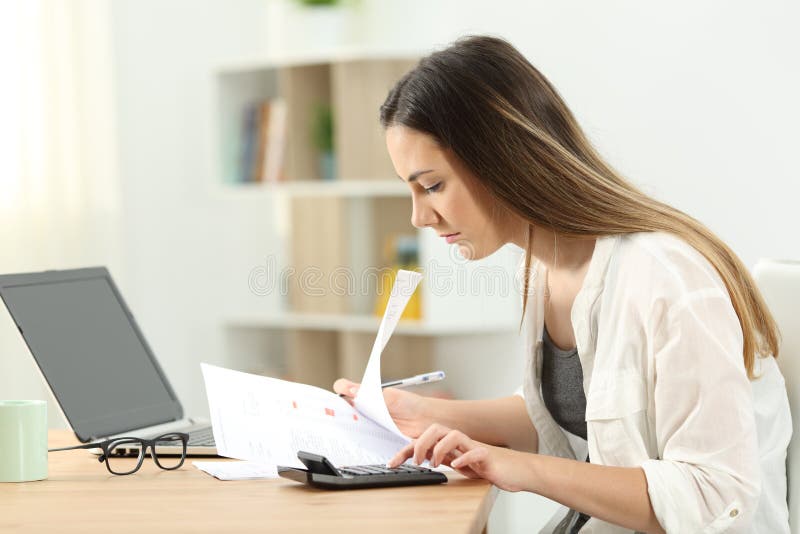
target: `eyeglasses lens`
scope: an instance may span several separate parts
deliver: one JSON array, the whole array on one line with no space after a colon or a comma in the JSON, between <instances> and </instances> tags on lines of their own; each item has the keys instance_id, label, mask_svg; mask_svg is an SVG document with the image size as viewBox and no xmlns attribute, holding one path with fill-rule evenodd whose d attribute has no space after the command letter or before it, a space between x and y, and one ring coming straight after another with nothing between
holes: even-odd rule
<instances>
[{"instance_id":1,"label":"eyeglasses lens","mask_svg":"<svg viewBox=\"0 0 800 534\"><path fill-rule=\"evenodd\" d=\"M185 452L183 441L179 436L173 435L166 435L156 438L155 443L154 450L156 458L155 459L159 466L164 469L175 469L181 466L184 460Z\"/></svg>"},{"instance_id":2,"label":"eyeglasses lens","mask_svg":"<svg viewBox=\"0 0 800 534\"><path fill-rule=\"evenodd\" d=\"M137 470L142 453L141 444L138 440L126 439L120 439L109 444L106 461L109 469L112 473L122 475L132 473Z\"/></svg>"}]
</instances>

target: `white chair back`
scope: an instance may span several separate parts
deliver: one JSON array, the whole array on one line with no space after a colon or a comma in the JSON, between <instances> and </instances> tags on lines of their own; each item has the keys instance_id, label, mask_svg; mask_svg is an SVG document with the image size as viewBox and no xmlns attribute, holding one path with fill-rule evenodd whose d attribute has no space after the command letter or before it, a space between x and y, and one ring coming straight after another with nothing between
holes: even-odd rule
<instances>
[{"instance_id":1,"label":"white chair back","mask_svg":"<svg viewBox=\"0 0 800 534\"><path fill-rule=\"evenodd\" d=\"M788 503L789 511L789 521L793 531L797 530L800 525L800 261L760 260L754 269L754 277L780 329L782 336L779 356L777 360L786 384L794 432L787 453Z\"/></svg>"}]
</instances>

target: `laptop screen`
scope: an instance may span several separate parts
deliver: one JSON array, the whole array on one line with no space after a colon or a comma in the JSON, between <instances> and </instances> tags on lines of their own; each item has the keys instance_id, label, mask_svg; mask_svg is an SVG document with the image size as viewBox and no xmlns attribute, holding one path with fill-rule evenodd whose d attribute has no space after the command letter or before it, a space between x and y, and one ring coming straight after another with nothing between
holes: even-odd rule
<instances>
[{"instance_id":1,"label":"laptop screen","mask_svg":"<svg viewBox=\"0 0 800 534\"><path fill-rule=\"evenodd\" d=\"M0 294L76 435L83 441L178 419L183 416L180 404L105 268L0 276Z\"/></svg>"}]
</instances>

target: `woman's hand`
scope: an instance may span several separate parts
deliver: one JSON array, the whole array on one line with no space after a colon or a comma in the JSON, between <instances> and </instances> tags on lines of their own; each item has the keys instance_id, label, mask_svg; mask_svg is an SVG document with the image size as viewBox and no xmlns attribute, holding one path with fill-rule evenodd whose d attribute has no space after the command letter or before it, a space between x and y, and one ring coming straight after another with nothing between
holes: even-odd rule
<instances>
[{"instance_id":1,"label":"woman's hand","mask_svg":"<svg viewBox=\"0 0 800 534\"><path fill-rule=\"evenodd\" d=\"M396 467L412 457L415 464L421 464L426 458L434 468L442 464L448 465L467 477L486 479L499 488L508 491L519 491L527 488L530 484L530 473L526 459L531 455L504 448L489 445L473 440L459 430L453 430L438 424L432 424L420 436L398 452L388 463L388 467Z\"/></svg>"},{"instance_id":2,"label":"woman's hand","mask_svg":"<svg viewBox=\"0 0 800 534\"><path fill-rule=\"evenodd\" d=\"M388 387L383 389L384 398L390 415L401 432L408 436L413 438L417 437L429 426L430 422L425 415L425 405L427 398L417 394L397 388ZM343 396L351 405L360 385L340 377L334 384L334 391Z\"/></svg>"}]
</instances>

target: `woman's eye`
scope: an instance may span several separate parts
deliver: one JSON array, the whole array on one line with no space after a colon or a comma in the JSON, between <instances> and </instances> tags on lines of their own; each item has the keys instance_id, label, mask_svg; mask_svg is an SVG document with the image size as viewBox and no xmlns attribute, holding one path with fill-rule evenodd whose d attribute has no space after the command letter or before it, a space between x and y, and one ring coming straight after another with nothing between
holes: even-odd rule
<instances>
[{"instance_id":1,"label":"woman's eye","mask_svg":"<svg viewBox=\"0 0 800 534\"><path fill-rule=\"evenodd\" d=\"M441 185L441 181L429 187L425 188L426 193L431 193L435 192L439 190Z\"/></svg>"}]
</instances>

